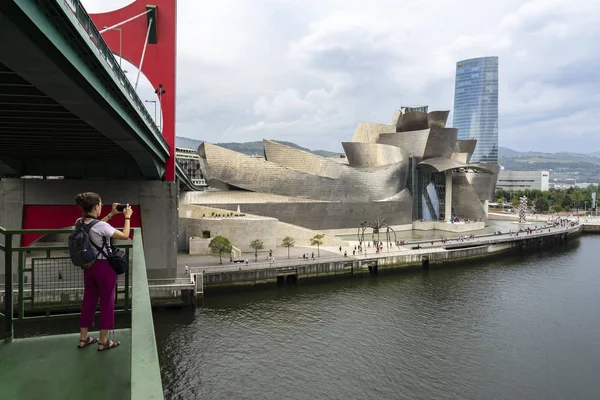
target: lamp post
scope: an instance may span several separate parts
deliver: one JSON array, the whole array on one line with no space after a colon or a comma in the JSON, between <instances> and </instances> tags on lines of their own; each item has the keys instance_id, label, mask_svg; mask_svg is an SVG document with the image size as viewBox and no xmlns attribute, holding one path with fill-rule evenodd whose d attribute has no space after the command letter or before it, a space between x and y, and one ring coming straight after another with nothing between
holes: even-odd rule
<instances>
[{"instance_id":1,"label":"lamp post","mask_svg":"<svg viewBox=\"0 0 600 400\"><path fill-rule=\"evenodd\" d=\"M162 84L159 84L157 88L155 90L155 95L156 93L159 99L160 109L161 109L160 120L159 130L162 132L162 95L166 93L166 90L164 89Z\"/></svg>"},{"instance_id":2,"label":"lamp post","mask_svg":"<svg viewBox=\"0 0 600 400\"><path fill-rule=\"evenodd\" d=\"M156 100L146 100L143 102L150 103L154 103L154 119L156 125L157 113L157 104Z\"/></svg>"},{"instance_id":3,"label":"lamp post","mask_svg":"<svg viewBox=\"0 0 600 400\"><path fill-rule=\"evenodd\" d=\"M114 27L110 28L105 26L104 28L108 30L118 30L119 32L119 65L122 70L122 30L123 29Z\"/></svg>"}]
</instances>

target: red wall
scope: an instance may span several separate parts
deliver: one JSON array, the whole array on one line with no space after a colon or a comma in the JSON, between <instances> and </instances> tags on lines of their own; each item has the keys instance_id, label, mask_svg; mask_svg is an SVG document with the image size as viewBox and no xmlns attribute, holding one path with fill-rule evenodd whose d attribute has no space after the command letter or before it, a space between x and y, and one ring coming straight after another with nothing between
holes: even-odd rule
<instances>
[{"instance_id":1,"label":"red wall","mask_svg":"<svg viewBox=\"0 0 600 400\"><path fill-rule=\"evenodd\" d=\"M160 0L144 1L136 0L136 1L120 9L105 13L89 14L99 31L119 23L146 11L146 4L157 5L156 25L157 29L157 44L147 44L144 62L141 69L150 81L155 89L161 84L166 92L162 97L162 104L163 118L162 123L163 129L162 133L169 147L170 157L167 162L165 180L170 181L175 181L175 118L176 72L176 0ZM122 56L138 68L148 28L147 14L119 27L122 31ZM113 52L118 55L120 51L120 36L118 30L109 30L102 34L103 38Z\"/></svg>"},{"instance_id":2,"label":"red wall","mask_svg":"<svg viewBox=\"0 0 600 400\"><path fill-rule=\"evenodd\" d=\"M83 216L80 208L74 205L24 205L23 214L23 229L59 229L74 226L77 219ZM137 205L132 205L133 212L130 223L130 227L142 227L141 220L140 207ZM42 234L26 234L22 236L21 245L28 246L36 240L43 236ZM113 216L109 223L116 228L123 228L124 220L123 214ZM102 209L102 218L111 211L111 206L105 205Z\"/></svg>"}]
</instances>

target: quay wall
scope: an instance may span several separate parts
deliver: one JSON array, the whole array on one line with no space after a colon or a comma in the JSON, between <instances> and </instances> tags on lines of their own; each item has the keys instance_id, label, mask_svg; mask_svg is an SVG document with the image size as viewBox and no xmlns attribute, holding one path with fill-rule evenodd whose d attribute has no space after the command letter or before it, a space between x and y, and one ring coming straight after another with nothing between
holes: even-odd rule
<instances>
[{"instance_id":1,"label":"quay wall","mask_svg":"<svg viewBox=\"0 0 600 400\"><path fill-rule=\"evenodd\" d=\"M584 223L582 227L583 232L588 233L600 233L600 223L598 224L594 224Z\"/></svg>"},{"instance_id":2,"label":"quay wall","mask_svg":"<svg viewBox=\"0 0 600 400\"><path fill-rule=\"evenodd\" d=\"M380 273L399 271L418 268L436 268L453 263L498 255L504 252L520 250L536 251L536 249L565 242L581 234L582 226L531 235L522 234L518 236L497 238L493 236L475 241L454 242L441 246L400 251L395 253L355 258L350 257L329 261L296 260L263 267L226 267L206 269L195 272L203 274L203 287L202 294L252 287L307 283L314 280L329 278L350 278L354 276L373 275Z\"/></svg>"},{"instance_id":3,"label":"quay wall","mask_svg":"<svg viewBox=\"0 0 600 400\"><path fill-rule=\"evenodd\" d=\"M260 266L234 266L200 267L194 268L189 278L154 280L149 281L149 289L152 306L156 308L190 306L195 305L198 296L209 295L213 293L274 287L278 285L297 284L307 284L318 281L337 279L350 279L366 277L373 275L429 268L439 268L452 264L497 256L510 251L527 251L534 252L543 247L552 246L575 239L583 233L600 233L600 224L577 226L572 228L554 230L533 235L506 236L500 237L492 236L460 242L452 241L440 246L407 249L390 254L362 257L344 257L340 256L335 259L299 260L287 260ZM57 290L41 291L36 290L36 307L78 311L84 288L71 288L66 291ZM14 290L14 303L17 307L18 290ZM117 304L123 304L124 295L120 293ZM0 295L0 304L4 303L4 291ZM24 295L28 297L29 293L25 288Z\"/></svg>"}]
</instances>

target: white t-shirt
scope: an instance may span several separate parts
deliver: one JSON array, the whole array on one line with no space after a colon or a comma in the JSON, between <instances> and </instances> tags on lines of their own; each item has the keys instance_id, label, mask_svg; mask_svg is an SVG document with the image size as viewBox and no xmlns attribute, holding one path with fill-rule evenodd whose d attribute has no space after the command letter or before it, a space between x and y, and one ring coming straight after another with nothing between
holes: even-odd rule
<instances>
[{"instance_id":1,"label":"white t-shirt","mask_svg":"<svg viewBox=\"0 0 600 400\"><path fill-rule=\"evenodd\" d=\"M103 241L103 237L106 237L107 242L109 243L110 239L113 235L116 229L109 224L102 221L98 221L89 231L90 240L98 247L102 247ZM92 245L94 253L98 255L98 259L105 259L105 258L96 248ZM86 225L90 223L94 220L90 220L85 223Z\"/></svg>"}]
</instances>

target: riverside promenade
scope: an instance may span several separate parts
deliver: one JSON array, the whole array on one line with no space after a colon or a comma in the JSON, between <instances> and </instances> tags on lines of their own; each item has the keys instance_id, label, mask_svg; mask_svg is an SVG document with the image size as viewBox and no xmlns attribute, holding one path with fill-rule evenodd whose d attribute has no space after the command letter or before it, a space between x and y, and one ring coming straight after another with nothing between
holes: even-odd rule
<instances>
[{"instance_id":1,"label":"riverside promenade","mask_svg":"<svg viewBox=\"0 0 600 400\"><path fill-rule=\"evenodd\" d=\"M321 247L320 251L327 253L315 259L298 256L289 259L277 257L275 262L266 261L243 263L230 263L228 259L222 264L192 265L189 269L189 276L195 287L196 295L201 296L209 292L249 286L266 286L288 284L294 284L305 281L345 275L377 274L386 271L416 268L435 268L447 263L454 263L492 255L513 249L531 248L558 245L581 233L586 225L578 223L577 219L556 226L544 224L528 230L518 231L518 227L507 231L475 236L467 235L450 239L422 240L409 241L399 246L383 244L383 249L377 253L374 247L368 247L359 254L353 255L354 246L358 246L358 242L349 241L341 250L337 248ZM317 255L317 248L304 247L296 250L295 254L299 253L312 255L313 250ZM600 231L600 219L596 225Z\"/></svg>"}]
</instances>

